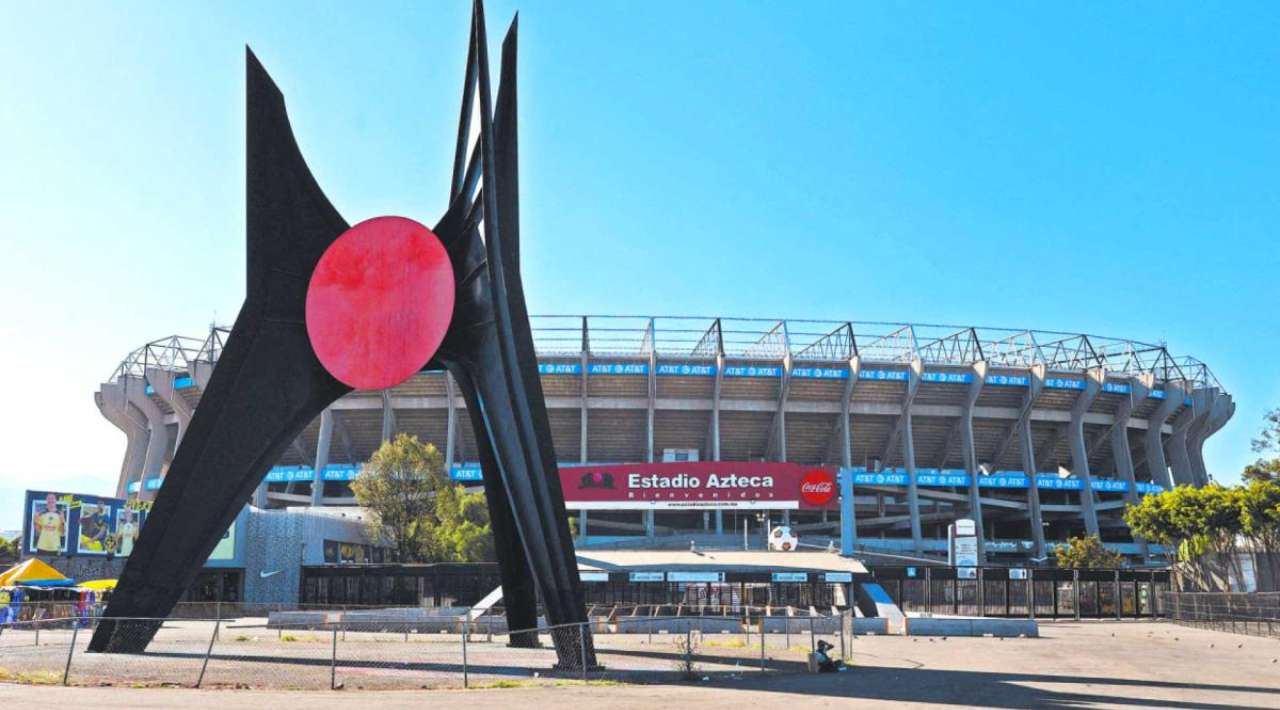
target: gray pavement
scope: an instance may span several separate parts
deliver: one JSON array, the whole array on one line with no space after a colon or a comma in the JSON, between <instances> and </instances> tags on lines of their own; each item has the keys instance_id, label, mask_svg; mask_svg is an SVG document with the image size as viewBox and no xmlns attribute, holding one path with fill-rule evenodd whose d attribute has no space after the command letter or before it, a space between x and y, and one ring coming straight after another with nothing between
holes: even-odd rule
<instances>
[{"instance_id":1,"label":"gray pavement","mask_svg":"<svg viewBox=\"0 0 1280 710\"><path fill-rule=\"evenodd\" d=\"M706 682L651 682L633 685L583 685L567 680L533 686L516 677L484 681L514 687L462 690L360 690L324 691L196 690L182 688L58 687L0 684L0 707L77 706L100 708L165 708L183 705L256 710L267 707L349 708L353 702L384 708L432 706L477 708L517 702L524 708L560 708L569 703L584 707L645 708L658 706L711 707L749 704L753 707L824 707L858 701L858 707L1143 708L1182 708L1198 710L1244 707L1280 708L1280 641L1186 628L1160 622L1044 623L1040 639L862 637L854 642L853 672L816 676L792 671L719 675Z\"/></svg>"}]
</instances>

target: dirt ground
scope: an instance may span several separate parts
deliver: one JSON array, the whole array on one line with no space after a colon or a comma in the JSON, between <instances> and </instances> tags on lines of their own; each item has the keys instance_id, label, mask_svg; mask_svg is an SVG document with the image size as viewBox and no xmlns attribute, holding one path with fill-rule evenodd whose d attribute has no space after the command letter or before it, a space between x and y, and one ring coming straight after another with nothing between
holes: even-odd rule
<instances>
[{"instance_id":1,"label":"dirt ground","mask_svg":"<svg viewBox=\"0 0 1280 710\"><path fill-rule=\"evenodd\" d=\"M1141 708L1184 708L1198 710L1245 707L1280 708L1280 641L1186 628L1163 623L1104 621L1042 624L1040 639L861 637L852 642L854 670L840 674L810 675L803 672L799 654L792 661L779 649L776 670L767 673L738 671L705 674L708 680L680 681L670 671L637 684L587 683L566 679L477 678L472 684L508 686L488 689L378 690L303 691L103 687L70 687L0 684L0 707L65 706L138 709L186 706L255 710L267 707L349 708L353 701L385 709L437 704L452 708L493 707L495 703L518 703L524 708L560 708L568 704L616 708L743 706L805 708L844 705L855 699L860 707ZM705 648L709 667L735 663L733 649ZM670 649L655 649L641 656L670 669Z\"/></svg>"}]
</instances>

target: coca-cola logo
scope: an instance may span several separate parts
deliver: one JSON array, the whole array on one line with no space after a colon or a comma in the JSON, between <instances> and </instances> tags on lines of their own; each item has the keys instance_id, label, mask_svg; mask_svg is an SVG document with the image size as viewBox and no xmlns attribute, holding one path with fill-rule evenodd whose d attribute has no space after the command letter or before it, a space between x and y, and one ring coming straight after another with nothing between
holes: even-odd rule
<instances>
[{"instance_id":1,"label":"coca-cola logo","mask_svg":"<svg viewBox=\"0 0 1280 710\"><path fill-rule=\"evenodd\" d=\"M823 506L830 502L835 496L835 483L833 475L825 469L814 469L805 473L801 481L801 497L806 504L813 506Z\"/></svg>"}]
</instances>

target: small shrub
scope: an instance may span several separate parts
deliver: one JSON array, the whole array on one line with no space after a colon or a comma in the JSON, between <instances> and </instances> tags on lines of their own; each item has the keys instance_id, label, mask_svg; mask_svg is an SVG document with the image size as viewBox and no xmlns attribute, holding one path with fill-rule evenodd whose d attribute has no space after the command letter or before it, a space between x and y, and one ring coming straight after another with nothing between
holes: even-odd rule
<instances>
[{"instance_id":1,"label":"small shrub","mask_svg":"<svg viewBox=\"0 0 1280 710\"><path fill-rule=\"evenodd\" d=\"M695 680L700 677L699 668L694 661L700 641L700 634L676 635L675 646L681 657L677 663L676 668L680 678L684 680Z\"/></svg>"},{"instance_id":2,"label":"small shrub","mask_svg":"<svg viewBox=\"0 0 1280 710\"><path fill-rule=\"evenodd\" d=\"M0 682L8 682L33 685L51 685L60 684L62 679L62 674L51 671L21 672L13 672L4 668L0 668Z\"/></svg>"}]
</instances>

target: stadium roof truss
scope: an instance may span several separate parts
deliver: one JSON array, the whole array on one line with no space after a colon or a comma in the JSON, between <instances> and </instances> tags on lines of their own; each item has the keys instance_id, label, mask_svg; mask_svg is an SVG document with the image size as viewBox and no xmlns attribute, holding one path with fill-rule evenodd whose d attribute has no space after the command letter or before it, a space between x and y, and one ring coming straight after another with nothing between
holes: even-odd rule
<instances>
[{"instance_id":1,"label":"stadium roof truss","mask_svg":"<svg viewBox=\"0 0 1280 710\"><path fill-rule=\"evenodd\" d=\"M718 358L753 361L844 362L857 356L865 363L908 364L918 359L927 367L967 367L982 361L993 367L1023 369L1042 364L1048 371L1079 372L1100 368L1115 376L1149 376L1157 382L1186 381L1197 387L1224 388L1206 364L1190 356L1174 356L1163 346L1134 340L1065 332L878 322L679 317L532 315L534 342L541 357L611 356L641 360L652 358L714 361ZM216 363L230 328L214 325L203 339L174 335L152 341L129 353L117 367L111 379L127 376L143 377L148 368L189 372L194 362Z\"/></svg>"}]
</instances>

